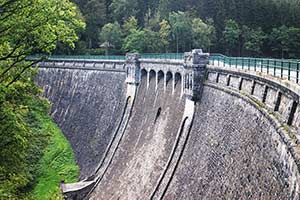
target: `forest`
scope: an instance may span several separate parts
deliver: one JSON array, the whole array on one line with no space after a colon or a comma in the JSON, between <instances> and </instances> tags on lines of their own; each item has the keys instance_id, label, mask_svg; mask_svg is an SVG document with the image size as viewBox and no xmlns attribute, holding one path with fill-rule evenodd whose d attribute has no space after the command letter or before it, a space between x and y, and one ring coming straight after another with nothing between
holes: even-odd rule
<instances>
[{"instance_id":1,"label":"forest","mask_svg":"<svg viewBox=\"0 0 300 200\"><path fill-rule=\"evenodd\" d=\"M234 56L244 56L290 58L300 58L300 0L294 0L173 0L77 0L72 0L79 8L87 25L86 30L80 33L80 39L75 49L71 50L60 45L55 53L60 54L123 54L127 52L151 53L178 52L184 52L194 48L201 48L208 52L219 53Z\"/></svg>"}]
</instances>

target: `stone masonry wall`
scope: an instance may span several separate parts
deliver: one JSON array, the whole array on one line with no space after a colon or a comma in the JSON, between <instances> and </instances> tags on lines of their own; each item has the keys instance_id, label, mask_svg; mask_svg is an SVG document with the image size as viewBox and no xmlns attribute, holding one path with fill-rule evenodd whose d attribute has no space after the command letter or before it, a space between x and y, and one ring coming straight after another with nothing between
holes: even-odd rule
<instances>
[{"instance_id":1,"label":"stone masonry wall","mask_svg":"<svg viewBox=\"0 0 300 200\"><path fill-rule=\"evenodd\" d=\"M126 73L118 73L101 71L51 68L40 68L40 72L35 81L45 90L45 96L52 104L51 114L71 144L74 151L76 160L80 168L80 180L85 179L94 173L94 171L101 159L109 142L121 119L126 100L125 98L126 92L125 83Z\"/></svg>"}]
</instances>

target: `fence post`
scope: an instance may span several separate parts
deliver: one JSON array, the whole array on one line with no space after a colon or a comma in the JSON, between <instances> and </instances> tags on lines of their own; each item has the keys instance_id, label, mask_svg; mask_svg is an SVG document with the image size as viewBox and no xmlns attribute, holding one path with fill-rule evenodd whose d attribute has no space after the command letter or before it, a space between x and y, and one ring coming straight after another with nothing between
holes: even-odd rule
<instances>
[{"instance_id":1,"label":"fence post","mask_svg":"<svg viewBox=\"0 0 300 200\"><path fill-rule=\"evenodd\" d=\"M236 64L235 68L237 68L238 64L238 58L236 56Z\"/></svg>"},{"instance_id":2,"label":"fence post","mask_svg":"<svg viewBox=\"0 0 300 200\"><path fill-rule=\"evenodd\" d=\"M242 58L242 69L244 69L244 58Z\"/></svg>"},{"instance_id":3,"label":"fence post","mask_svg":"<svg viewBox=\"0 0 300 200\"><path fill-rule=\"evenodd\" d=\"M248 58L248 70L250 70L250 66L251 62L250 63L250 58Z\"/></svg>"},{"instance_id":4,"label":"fence post","mask_svg":"<svg viewBox=\"0 0 300 200\"><path fill-rule=\"evenodd\" d=\"M224 57L223 63L223 67L225 67L225 60L226 62L225 57L224 55L223 59Z\"/></svg>"},{"instance_id":5,"label":"fence post","mask_svg":"<svg viewBox=\"0 0 300 200\"><path fill-rule=\"evenodd\" d=\"M256 57L254 60L254 71L256 71L257 63Z\"/></svg>"},{"instance_id":6,"label":"fence post","mask_svg":"<svg viewBox=\"0 0 300 200\"><path fill-rule=\"evenodd\" d=\"M267 59L267 74L269 74L269 65L270 61L271 60Z\"/></svg>"},{"instance_id":7,"label":"fence post","mask_svg":"<svg viewBox=\"0 0 300 200\"><path fill-rule=\"evenodd\" d=\"M281 78L283 78L283 61L281 61Z\"/></svg>"},{"instance_id":8,"label":"fence post","mask_svg":"<svg viewBox=\"0 0 300 200\"><path fill-rule=\"evenodd\" d=\"M291 62L289 62L288 67L288 80L292 79L290 78L291 72Z\"/></svg>"},{"instance_id":9,"label":"fence post","mask_svg":"<svg viewBox=\"0 0 300 200\"><path fill-rule=\"evenodd\" d=\"M276 76L276 74L277 62L278 61L274 60L274 71L273 75Z\"/></svg>"},{"instance_id":10,"label":"fence post","mask_svg":"<svg viewBox=\"0 0 300 200\"><path fill-rule=\"evenodd\" d=\"M300 68L300 64L298 61L297 66L297 67L296 71L297 69L296 74L296 83L299 83L299 72Z\"/></svg>"},{"instance_id":11,"label":"fence post","mask_svg":"<svg viewBox=\"0 0 300 200\"><path fill-rule=\"evenodd\" d=\"M263 72L263 59L260 59L261 72Z\"/></svg>"}]
</instances>

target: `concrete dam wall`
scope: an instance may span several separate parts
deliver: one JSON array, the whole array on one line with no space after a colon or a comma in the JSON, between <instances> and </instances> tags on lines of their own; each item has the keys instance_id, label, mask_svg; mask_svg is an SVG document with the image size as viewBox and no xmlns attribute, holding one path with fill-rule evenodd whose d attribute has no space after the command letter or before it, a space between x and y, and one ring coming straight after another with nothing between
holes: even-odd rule
<instances>
[{"instance_id":1,"label":"concrete dam wall","mask_svg":"<svg viewBox=\"0 0 300 200\"><path fill-rule=\"evenodd\" d=\"M106 200L167 199L299 199L299 153L300 111L298 87L293 87L260 75L231 70L221 69L208 66L202 83L201 98L194 100L191 92L186 90L195 79L191 80L188 73L162 71L158 69L151 70L149 63L141 61L139 69L131 68L122 72L65 68L41 68L37 81L45 90L45 96L53 103L52 115L71 143L75 152L77 161L81 169L81 182L63 185L62 189L66 199L101 199ZM136 77L127 78L131 72L139 72ZM126 77L127 89L125 84Z\"/></svg>"},{"instance_id":2,"label":"concrete dam wall","mask_svg":"<svg viewBox=\"0 0 300 200\"><path fill-rule=\"evenodd\" d=\"M117 73L101 71L49 68L41 68L36 80L37 82L45 91L44 95L48 98L52 105L51 114L53 118L61 129L71 144L75 154L76 161L80 168L80 179L85 179L93 174L103 156L111 138L116 130L122 118L125 102L126 87L125 86L125 73Z\"/></svg>"}]
</instances>

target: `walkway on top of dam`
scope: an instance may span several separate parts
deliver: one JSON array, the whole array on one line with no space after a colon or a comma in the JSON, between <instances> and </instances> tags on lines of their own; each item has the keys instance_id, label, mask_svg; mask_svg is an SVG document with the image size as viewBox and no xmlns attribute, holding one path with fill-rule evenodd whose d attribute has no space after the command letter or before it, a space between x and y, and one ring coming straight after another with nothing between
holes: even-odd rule
<instances>
[{"instance_id":1,"label":"walkway on top of dam","mask_svg":"<svg viewBox=\"0 0 300 200\"><path fill-rule=\"evenodd\" d=\"M228 57L221 54L210 54L209 65L216 67L227 68L232 68L263 73L266 74L278 77L278 78L291 81L295 83L300 84L300 60L284 59L254 58L246 57ZM91 55L71 55L67 56L63 55L50 55L46 61L40 63L40 67L45 67L49 66L54 67L88 68L99 68L110 71L118 71L125 72L126 70L125 65L126 55L108 55L110 56L99 55L95 56ZM140 54L139 62L155 62L167 64L168 63L173 64L182 65L184 61L184 53L167 53L165 54ZM37 59L41 56L33 56L28 59Z\"/></svg>"}]
</instances>

